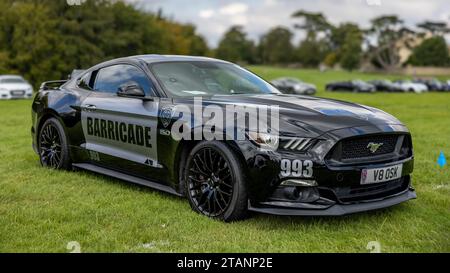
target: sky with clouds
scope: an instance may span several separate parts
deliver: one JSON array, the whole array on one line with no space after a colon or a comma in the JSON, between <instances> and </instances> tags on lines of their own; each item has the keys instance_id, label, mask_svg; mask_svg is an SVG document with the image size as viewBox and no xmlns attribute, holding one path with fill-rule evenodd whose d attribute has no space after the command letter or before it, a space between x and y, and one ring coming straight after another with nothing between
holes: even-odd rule
<instances>
[{"instance_id":1,"label":"sky with clouds","mask_svg":"<svg viewBox=\"0 0 450 273\"><path fill-rule=\"evenodd\" d=\"M161 8L165 15L178 21L192 23L197 26L198 32L206 38L209 45L215 47L225 31L232 25L243 25L250 38L258 40L260 36L274 26L282 25L292 29L297 20L290 17L293 12L302 9L313 12L321 12L325 14L329 21L335 24L348 21L357 23L362 27L368 27L370 19L383 14L398 14L409 27L414 27L417 23L427 20L433 20L446 21L450 26L450 0L246 0L240 1L234 0L126 0L135 4L138 8L152 11L156 11ZM301 39L305 33L295 30L297 40Z\"/></svg>"}]
</instances>

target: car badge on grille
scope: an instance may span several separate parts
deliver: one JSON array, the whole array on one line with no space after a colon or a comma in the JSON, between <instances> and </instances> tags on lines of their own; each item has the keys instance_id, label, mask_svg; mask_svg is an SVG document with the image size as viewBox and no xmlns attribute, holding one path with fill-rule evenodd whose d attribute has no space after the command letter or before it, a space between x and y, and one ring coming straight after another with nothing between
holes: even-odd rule
<instances>
[{"instance_id":1,"label":"car badge on grille","mask_svg":"<svg viewBox=\"0 0 450 273\"><path fill-rule=\"evenodd\" d=\"M372 153L376 153L376 151L384 144L382 143L376 143L370 142L367 146L367 147L370 151Z\"/></svg>"}]
</instances>

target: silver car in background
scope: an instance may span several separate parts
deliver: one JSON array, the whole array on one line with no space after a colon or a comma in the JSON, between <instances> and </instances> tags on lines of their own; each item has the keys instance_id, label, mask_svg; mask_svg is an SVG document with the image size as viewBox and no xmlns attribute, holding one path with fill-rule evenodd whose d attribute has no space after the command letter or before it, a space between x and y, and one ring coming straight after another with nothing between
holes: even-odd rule
<instances>
[{"instance_id":1,"label":"silver car in background","mask_svg":"<svg viewBox=\"0 0 450 273\"><path fill-rule=\"evenodd\" d=\"M317 91L317 89L315 85L307 83L295 78L277 78L279 79L272 80L271 83L279 90L283 93L288 94L309 95L314 95Z\"/></svg>"},{"instance_id":2,"label":"silver car in background","mask_svg":"<svg viewBox=\"0 0 450 273\"><path fill-rule=\"evenodd\" d=\"M33 90L32 85L27 82L23 77L15 75L0 75L0 99L24 99L31 98L33 94Z\"/></svg>"},{"instance_id":3,"label":"silver car in background","mask_svg":"<svg viewBox=\"0 0 450 273\"><path fill-rule=\"evenodd\" d=\"M413 82L410 80L398 80L393 82L398 85L404 92L408 92L421 93L428 92L428 88L425 84L421 83L417 83Z\"/></svg>"}]
</instances>

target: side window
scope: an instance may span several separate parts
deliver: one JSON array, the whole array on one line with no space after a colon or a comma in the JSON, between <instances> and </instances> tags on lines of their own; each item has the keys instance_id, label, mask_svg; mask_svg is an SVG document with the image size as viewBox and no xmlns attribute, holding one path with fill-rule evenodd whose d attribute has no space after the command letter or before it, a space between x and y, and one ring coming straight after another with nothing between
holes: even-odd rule
<instances>
[{"instance_id":1,"label":"side window","mask_svg":"<svg viewBox=\"0 0 450 273\"><path fill-rule=\"evenodd\" d=\"M78 87L79 87L86 90L93 90L93 85L91 79L91 72L87 73L79 79L77 83Z\"/></svg>"},{"instance_id":2,"label":"side window","mask_svg":"<svg viewBox=\"0 0 450 273\"><path fill-rule=\"evenodd\" d=\"M98 70L94 86L94 90L97 91L111 93L117 93L119 87L130 82L135 82L139 84L143 89L147 95L153 95L153 90L152 85L143 71L136 67L131 65L115 65L107 67Z\"/></svg>"}]
</instances>

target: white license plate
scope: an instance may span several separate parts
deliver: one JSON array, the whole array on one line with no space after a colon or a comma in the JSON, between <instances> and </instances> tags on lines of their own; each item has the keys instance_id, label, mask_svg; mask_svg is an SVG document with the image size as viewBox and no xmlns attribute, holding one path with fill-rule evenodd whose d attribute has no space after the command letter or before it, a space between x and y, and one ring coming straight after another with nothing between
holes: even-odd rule
<instances>
[{"instance_id":1,"label":"white license plate","mask_svg":"<svg viewBox=\"0 0 450 273\"><path fill-rule=\"evenodd\" d=\"M24 95L25 91L19 90L13 90L15 91L11 91L11 94L14 96L20 96Z\"/></svg>"},{"instance_id":2,"label":"white license plate","mask_svg":"<svg viewBox=\"0 0 450 273\"><path fill-rule=\"evenodd\" d=\"M363 169L361 175L361 185L379 183L395 180L401 177L403 164L398 164L400 165L396 165L387 167L372 169Z\"/></svg>"}]
</instances>

